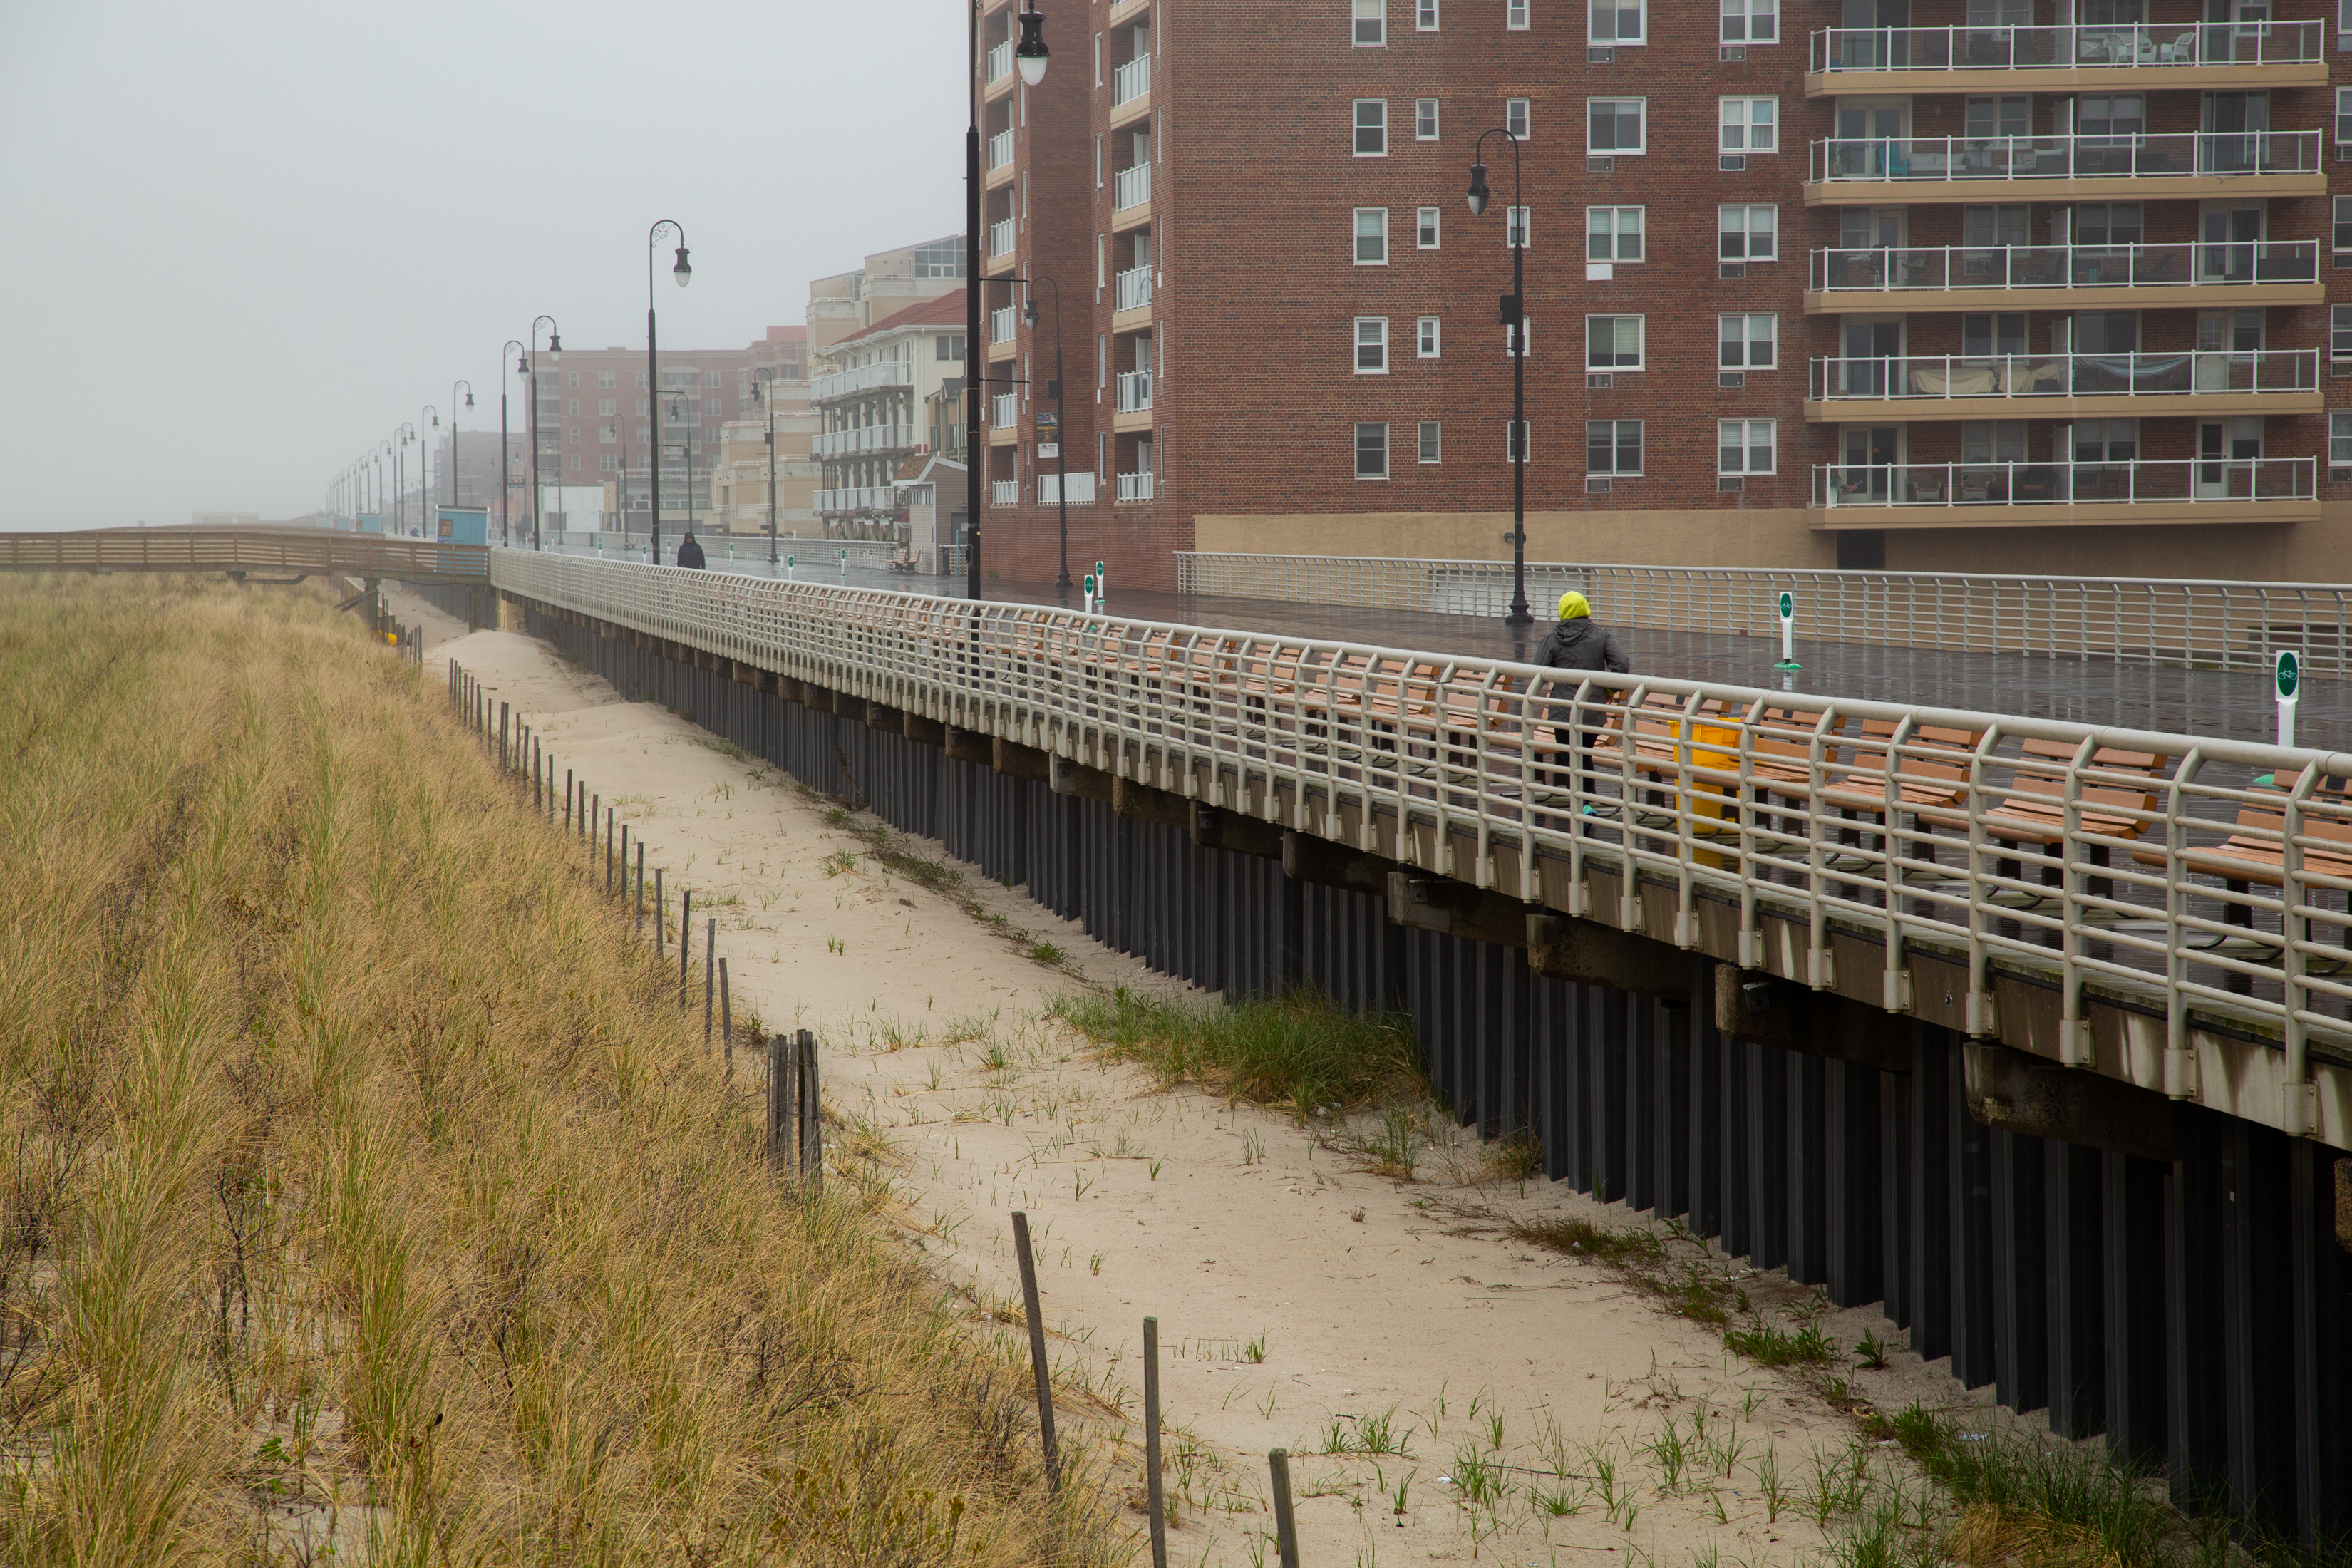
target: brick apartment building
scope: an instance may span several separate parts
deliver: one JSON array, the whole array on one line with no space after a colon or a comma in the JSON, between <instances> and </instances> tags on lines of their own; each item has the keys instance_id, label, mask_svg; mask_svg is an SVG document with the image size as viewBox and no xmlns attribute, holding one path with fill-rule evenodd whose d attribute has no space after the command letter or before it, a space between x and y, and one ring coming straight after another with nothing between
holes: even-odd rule
<instances>
[{"instance_id":1,"label":"brick apartment building","mask_svg":"<svg viewBox=\"0 0 2352 1568\"><path fill-rule=\"evenodd\" d=\"M659 447L664 531L703 521L712 504L709 475L721 460L723 424L746 411L756 347L732 350L662 349L658 358L662 396L649 395L644 348L567 349L558 363L542 353L536 373L540 485L543 488L606 486L626 512L628 529L642 534L649 524L651 455ZM529 410L517 406L512 416L529 461Z\"/></svg>"},{"instance_id":2,"label":"brick apartment building","mask_svg":"<svg viewBox=\"0 0 2352 1568\"><path fill-rule=\"evenodd\" d=\"M1031 89L1012 69L1014 0L984 14L984 275L1056 279L1067 384L1060 426L1041 426L1056 331L1050 291L1028 321L1024 285L987 284L987 567L1011 580L1052 577L1055 513L1040 497L1041 447L1066 444L1073 561L1107 558L1126 583L1168 584L1175 549L1498 558L1509 554L1508 213L1527 209L1529 554L1539 559L2342 579L2352 478L2352 303L2332 332L2327 299L2351 248L2352 94L2331 123L2331 85L2352 77L2309 1L2210 0L1327 0L1275 8L1215 0L1107 0L1048 8L1049 71ZM1501 136L1485 141L1493 205L1475 217L1463 198L1480 132L1514 131L1519 157Z\"/></svg>"}]
</instances>

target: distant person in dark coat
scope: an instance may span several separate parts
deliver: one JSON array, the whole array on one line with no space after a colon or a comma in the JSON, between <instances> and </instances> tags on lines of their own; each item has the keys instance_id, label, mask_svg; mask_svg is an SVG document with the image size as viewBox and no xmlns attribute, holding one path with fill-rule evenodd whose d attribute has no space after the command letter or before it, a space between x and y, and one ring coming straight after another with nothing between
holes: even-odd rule
<instances>
[{"instance_id":1,"label":"distant person in dark coat","mask_svg":"<svg viewBox=\"0 0 2352 1568\"><path fill-rule=\"evenodd\" d=\"M1558 623L1535 651L1529 662L1552 668L1626 673L1632 671L1631 660L1610 632L1592 619L1590 605L1583 594L1571 590L1564 593L1558 604ZM1599 726L1590 724L1593 708L1589 700L1586 706L1587 726L1580 731L1572 722L1574 703L1558 702L1551 709L1555 742L1563 752L1575 751L1577 771L1584 771L1584 753L1601 731ZM1589 816L1594 810L1589 804L1584 809Z\"/></svg>"},{"instance_id":2,"label":"distant person in dark coat","mask_svg":"<svg viewBox=\"0 0 2352 1568\"><path fill-rule=\"evenodd\" d=\"M688 569L702 569L705 565L705 553L690 531L684 535L677 552L676 563L678 567Z\"/></svg>"}]
</instances>

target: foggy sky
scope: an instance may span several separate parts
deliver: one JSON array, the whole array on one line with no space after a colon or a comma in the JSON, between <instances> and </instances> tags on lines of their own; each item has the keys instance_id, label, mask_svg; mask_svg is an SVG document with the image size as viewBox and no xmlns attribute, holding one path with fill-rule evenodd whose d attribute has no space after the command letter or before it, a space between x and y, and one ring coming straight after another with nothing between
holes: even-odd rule
<instances>
[{"instance_id":1,"label":"foggy sky","mask_svg":"<svg viewBox=\"0 0 2352 1568\"><path fill-rule=\"evenodd\" d=\"M657 297L666 347L740 347L772 325L803 321L808 279L854 268L866 252L961 231L965 12L958 0L671 0L625 5L597 0L415 0L397 5L332 0L0 0L0 530L184 522L198 509L295 515L320 507L331 475L430 403L447 419L452 382L470 379L478 403L465 428L497 427L501 345L543 311L559 320L567 347L644 346L646 229L662 216L685 225L695 281L676 289L663 251Z\"/></svg>"}]
</instances>

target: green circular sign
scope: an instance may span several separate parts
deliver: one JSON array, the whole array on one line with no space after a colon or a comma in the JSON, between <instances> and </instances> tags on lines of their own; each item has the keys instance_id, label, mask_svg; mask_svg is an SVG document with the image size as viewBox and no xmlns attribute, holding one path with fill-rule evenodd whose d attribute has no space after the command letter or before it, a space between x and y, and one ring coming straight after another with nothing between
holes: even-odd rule
<instances>
[{"instance_id":1,"label":"green circular sign","mask_svg":"<svg viewBox=\"0 0 2352 1568\"><path fill-rule=\"evenodd\" d=\"M1091 595L1096 592L1097 578L1091 574L1087 574L1083 576L1083 589L1087 595Z\"/></svg>"},{"instance_id":2,"label":"green circular sign","mask_svg":"<svg viewBox=\"0 0 2352 1568\"><path fill-rule=\"evenodd\" d=\"M2283 699L2292 699L2296 695L2299 680L2299 656L2294 649L2284 649L2278 652L2275 668L2275 680L2278 696Z\"/></svg>"},{"instance_id":3,"label":"green circular sign","mask_svg":"<svg viewBox=\"0 0 2352 1568\"><path fill-rule=\"evenodd\" d=\"M1793 593L1784 590L1779 596L1778 605L1780 617L1784 620L1793 619L1794 606Z\"/></svg>"}]
</instances>

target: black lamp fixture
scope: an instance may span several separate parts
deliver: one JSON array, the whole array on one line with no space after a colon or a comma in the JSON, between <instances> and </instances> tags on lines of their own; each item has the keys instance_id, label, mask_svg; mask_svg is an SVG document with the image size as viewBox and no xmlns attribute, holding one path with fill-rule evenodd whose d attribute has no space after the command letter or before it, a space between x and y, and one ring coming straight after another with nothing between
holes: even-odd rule
<instances>
[{"instance_id":1,"label":"black lamp fixture","mask_svg":"<svg viewBox=\"0 0 2352 1568\"><path fill-rule=\"evenodd\" d=\"M1048 50L1043 34L1044 17L1034 9L1025 9L1018 15L1019 37L1014 52L1016 67L1024 82L1032 87L1038 85L1045 76L1048 59Z\"/></svg>"},{"instance_id":2,"label":"black lamp fixture","mask_svg":"<svg viewBox=\"0 0 2352 1568\"><path fill-rule=\"evenodd\" d=\"M1483 216L1489 203L1490 193L1487 182L1487 167L1482 163L1474 163L1471 172L1471 182L1467 194L1467 202L1473 216Z\"/></svg>"}]
</instances>

